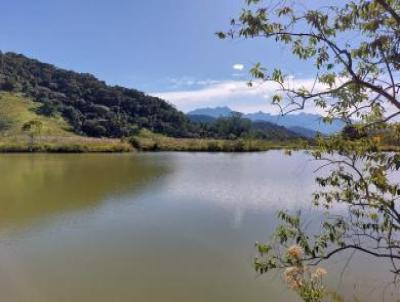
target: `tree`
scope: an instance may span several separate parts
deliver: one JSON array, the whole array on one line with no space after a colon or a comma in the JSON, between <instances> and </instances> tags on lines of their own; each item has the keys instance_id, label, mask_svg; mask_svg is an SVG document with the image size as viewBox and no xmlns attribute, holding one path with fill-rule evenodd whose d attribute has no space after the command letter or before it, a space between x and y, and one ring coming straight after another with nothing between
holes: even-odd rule
<instances>
[{"instance_id":1,"label":"tree","mask_svg":"<svg viewBox=\"0 0 400 302\"><path fill-rule=\"evenodd\" d=\"M35 143L35 138L40 135L43 127L43 123L41 121L37 120L31 120L31 121L24 123L22 127L22 131L26 132L29 135L30 139L30 148L32 151L33 146Z\"/></svg>"},{"instance_id":2,"label":"tree","mask_svg":"<svg viewBox=\"0 0 400 302\"><path fill-rule=\"evenodd\" d=\"M309 9L297 2L288 6L286 1L275 2L256 0L246 0L246 7L237 19L232 19L230 31L216 33L221 38L258 38L272 40L289 48L294 56L301 60L314 63L316 77L310 86L300 86L279 68L269 71L258 62L250 71L253 78L248 85L260 82L272 82L278 89L271 102L280 107L282 114L301 109L308 105L324 110L326 123L338 117L348 124L343 135L337 135L327 139L319 139L317 149L311 153L318 160L323 161L321 169L328 167L327 175L315 178L321 189L313 195L313 203L331 213L336 204L347 204L348 214L328 216L322 223L321 233L309 234L302 228L301 215L283 211L278 215L284 223L277 229L275 240L267 244L258 244L259 257L255 258L255 269L261 273L278 268L292 269L297 266L286 251L289 246L297 246L302 250L301 257L297 262L307 266L316 264L346 250L352 250L388 260L391 265L394 276L400 276L400 153L383 153L381 142L373 133L395 130L397 137L400 129L392 123L400 114L400 81L399 77L400 61L400 0L359 0L338 2L338 6L325 6L318 9Z\"/></svg>"},{"instance_id":3,"label":"tree","mask_svg":"<svg viewBox=\"0 0 400 302\"><path fill-rule=\"evenodd\" d=\"M12 127L13 122L12 121L9 117L2 113L0 113L0 132L4 132L8 130Z\"/></svg>"},{"instance_id":4,"label":"tree","mask_svg":"<svg viewBox=\"0 0 400 302\"><path fill-rule=\"evenodd\" d=\"M44 101L43 103L37 110L38 113L46 116L51 117L55 116L58 112L57 106L55 104L48 101Z\"/></svg>"},{"instance_id":5,"label":"tree","mask_svg":"<svg viewBox=\"0 0 400 302\"><path fill-rule=\"evenodd\" d=\"M219 137L231 139L235 139L244 136L249 135L251 129L252 123L249 119L243 118L241 113L236 112L227 117L221 117L215 120L215 122L210 126L211 132L216 133Z\"/></svg>"}]
</instances>

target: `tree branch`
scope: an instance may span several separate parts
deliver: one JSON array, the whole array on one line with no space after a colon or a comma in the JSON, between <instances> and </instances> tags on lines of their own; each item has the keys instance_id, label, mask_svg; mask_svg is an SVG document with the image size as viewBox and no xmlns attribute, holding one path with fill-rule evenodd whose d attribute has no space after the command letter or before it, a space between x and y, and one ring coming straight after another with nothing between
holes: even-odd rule
<instances>
[{"instance_id":1,"label":"tree branch","mask_svg":"<svg viewBox=\"0 0 400 302\"><path fill-rule=\"evenodd\" d=\"M384 9L390 13L392 17L396 20L397 24L400 25L400 15L396 13L396 11L384 0L376 0Z\"/></svg>"}]
</instances>

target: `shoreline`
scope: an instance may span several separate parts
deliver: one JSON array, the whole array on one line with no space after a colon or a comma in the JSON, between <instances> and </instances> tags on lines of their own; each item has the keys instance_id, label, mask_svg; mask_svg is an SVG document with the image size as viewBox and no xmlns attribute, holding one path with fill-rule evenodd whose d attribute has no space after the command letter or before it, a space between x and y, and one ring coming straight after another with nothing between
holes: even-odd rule
<instances>
[{"instance_id":1,"label":"shoreline","mask_svg":"<svg viewBox=\"0 0 400 302\"><path fill-rule=\"evenodd\" d=\"M123 139L96 138L76 136L60 137L37 137L33 143L32 138L21 136L15 136L13 137L0 137L0 153L107 153L160 152L205 152L216 153L220 152L231 153L241 153L264 152L274 150L285 150L290 151L311 150L316 146L311 142L303 140L272 141L268 140L246 139L226 140L222 139L202 138L175 138L163 136L159 136L145 137L139 136ZM379 149L385 152L400 152L400 146L384 145Z\"/></svg>"},{"instance_id":2,"label":"shoreline","mask_svg":"<svg viewBox=\"0 0 400 302\"><path fill-rule=\"evenodd\" d=\"M132 145L128 142L117 139L93 138L77 136L40 136L33 139L26 136L14 136L10 137L0 137L0 153L97 153L128 152L134 151Z\"/></svg>"},{"instance_id":3,"label":"shoreline","mask_svg":"<svg viewBox=\"0 0 400 302\"><path fill-rule=\"evenodd\" d=\"M76 136L61 137L39 136L33 139L26 136L20 136L4 137L0 137L0 153L116 153L139 152L224 152L232 153L249 152L260 152L272 150L283 150L288 149L292 150L309 149L311 146L304 141L276 141L245 139L228 140L205 138L200 139L194 138L175 138L163 136L159 136L145 137L139 136L123 139L95 138Z\"/></svg>"}]
</instances>

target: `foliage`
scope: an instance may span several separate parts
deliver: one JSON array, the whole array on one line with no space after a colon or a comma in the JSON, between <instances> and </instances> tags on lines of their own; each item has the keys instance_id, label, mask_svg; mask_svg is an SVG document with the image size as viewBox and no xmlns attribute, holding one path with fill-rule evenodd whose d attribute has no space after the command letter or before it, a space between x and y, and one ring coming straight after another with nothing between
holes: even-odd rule
<instances>
[{"instance_id":1,"label":"foliage","mask_svg":"<svg viewBox=\"0 0 400 302\"><path fill-rule=\"evenodd\" d=\"M22 127L22 131L28 134L31 140L30 145L33 146L35 142L35 137L40 135L43 127L43 123L41 121L37 120L31 120L31 121L24 123Z\"/></svg>"},{"instance_id":2,"label":"foliage","mask_svg":"<svg viewBox=\"0 0 400 302\"><path fill-rule=\"evenodd\" d=\"M340 117L351 123L351 117L380 121L398 116L398 111L390 114L384 119L383 115L391 106L399 111L398 93L398 85L396 77L399 67L399 6L399 0L384 0L348 2L341 7L329 6L318 9L305 9L300 6L286 6L283 1L269 8L262 0L248 1L249 8L243 10L239 18L231 21L232 27L231 31L218 33L218 37L270 38L291 48L293 54L302 60L313 61L318 73L313 87L290 87L290 80L281 69L275 69L270 72L258 62L250 72L257 79L275 82L282 89L273 98L273 102L286 112L294 110L303 109L306 103L311 102L316 106L327 110L329 114L326 118ZM348 39L356 32L360 32L360 39ZM255 4L260 4L255 8L251 7Z\"/></svg>"},{"instance_id":3,"label":"foliage","mask_svg":"<svg viewBox=\"0 0 400 302\"><path fill-rule=\"evenodd\" d=\"M3 114L0 114L0 132L2 132L6 131L10 129L12 125L12 122L9 117Z\"/></svg>"},{"instance_id":4,"label":"foliage","mask_svg":"<svg viewBox=\"0 0 400 302\"><path fill-rule=\"evenodd\" d=\"M33 120L26 123L22 126L22 129L25 133L26 132L32 133L32 135L40 135L41 131L43 127L43 123L37 120Z\"/></svg>"},{"instance_id":5,"label":"foliage","mask_svg":"<svg viewBox=\"0 0 400 302\"><path fill-rule=\"evenodd\" d=\"M251 121L247 119L244 119L240 113L234 113L229 117L225 118L223 117L219 118L212 124L211 129L221 137L233 139L243 136L248 135L250 131L251 127Z\"/></svg>"},{"instance_id":6,"label":"foliage","mask_svg":"<svg viewBox=\"0 0 400 302\"><path fill-rule=\"evenodd\" d=\"M321 190L314 194L313 203L324 208L330 213L322 222L321 233L309 234L303 229L300 215L281 212L279 216L284 223L277 229L276 236L271 245L265 245L255 263L258 272L265 273L271 269L291 267L293 263L281 253L289 245L298 244L304 251L301 261L309 265L314 265L346 250L352 250L385 259L391 264L395 276L400 276L400 153L384 153L381 148L383 137L399 146L398 125L392 123L393 119L400 115L400 84L399 80L400 58L400 0L361 0L337 2L337 6L326 6L316 9L305 7L304 3L293 3L289 6L286 1L271 2L258 0L246 0L247 5L238 18L231 21L232 28L227 32L217 33L220 38L260 38L272 40L289 48L294 57L314 64L316 77L313 84L308 87L298 85L280 69L269 71L259 62L250 71L255 81L270 81L279 87L271 102L280 107L283 114L309 106L314 106L325 112L325 121L329 122L336 118L344 120L348 125L342 134L328 139L320 139L318 146L312 153L317 160L323 161L320 170L325 169L325 175L315 178ZM348 213L332 215L336 204L347 205Z\"/></svg>"}]
</instances>

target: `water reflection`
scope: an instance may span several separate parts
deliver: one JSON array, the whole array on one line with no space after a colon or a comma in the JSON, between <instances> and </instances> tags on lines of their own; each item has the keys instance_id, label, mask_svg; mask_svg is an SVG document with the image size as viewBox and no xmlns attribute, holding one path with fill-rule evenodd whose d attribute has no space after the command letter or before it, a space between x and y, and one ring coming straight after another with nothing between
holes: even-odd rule
<instances>
[{"instance_id":1,"label":"water reflection","mask_svg":"<svg viewBox=\"0 0 400 302\"><path fill-rule=\"evenodd\" d=\"M134 156L125 154L117 155L93 154L62 155L40 154L30 155L22 154L0 155L0 169L1 173L0 190L0 226L9 225L17 226L38 218L42 219L51 214L63 214L68 211L83 209L93 207L110 196L121 194L135 194L135 191L142 190L142 186L151 180L166 173L165 167L152 163L147 160L141 160Z\"/></svg>"},{"instance_id":2,"label":"water reflection","mask_svg":"<svg viewBox=\"0 0 400 302\"><path fill-rule=\"evenodd\" d=\"M188 199L201 197L212 203L229 209L238 207L249 210L271 210L286 207L291 208L305 205L299 204L299 200L311 193L315 187L313 173L316 163L302 153L296 153L292 156L284 156L281 152L250 153L245 156L239 154L217 154L213 156L213 160L209 160L209 155L201 154L186 157L169 155L174 163L174 173L168 177L167 184L172 194L179 198L184 197Z\"/></svg>"}]
</instances>

